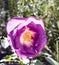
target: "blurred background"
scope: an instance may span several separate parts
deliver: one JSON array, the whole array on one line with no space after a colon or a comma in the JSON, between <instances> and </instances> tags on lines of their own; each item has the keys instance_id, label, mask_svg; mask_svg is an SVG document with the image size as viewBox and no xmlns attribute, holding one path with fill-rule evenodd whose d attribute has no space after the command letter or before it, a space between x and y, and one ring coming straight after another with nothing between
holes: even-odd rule
<instances>
[{"instance_id":1,"label":"blurred background","mask_svg":"<svg viewBox=\"0 0 59 65\"><path fill-rule=\"evenodd\" d=\"M40 60L41 64L42 62L43 64L44 65L45 62L50 64L52 65L54 64L51 64L51 60L50 60L45 57L49 56L50 57L49 55L51 55L51 58L56 61L52 61L53 62L59 62L59 0L0 0L0 60L4 59L7 60L11 61L13 58L14 57L13 52L11 48L8 43L7 39L6 26L6 25L8 21L9 20L13 17L16 16L23 17L27 17L32 15L33 16L38 17L43 19L45 27L47 37L48 43L47 41L47 45L42 52L42 54L37 56L37 57L33 59L37 59ZM16 60L21 61L17 58L16 56ZM38 63L37 65L39 65ZM21 63L22 65L22 62Z\"/></svg>"}]
</instances>

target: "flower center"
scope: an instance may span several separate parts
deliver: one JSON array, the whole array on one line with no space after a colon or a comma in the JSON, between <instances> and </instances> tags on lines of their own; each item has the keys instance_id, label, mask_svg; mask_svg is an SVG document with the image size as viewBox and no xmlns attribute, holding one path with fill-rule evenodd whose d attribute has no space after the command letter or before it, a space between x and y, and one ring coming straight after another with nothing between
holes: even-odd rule
<instances>
[{"instance_id":1,"label":"flower center","mask_svg":"<svg viewBox=\"0 0 59 65\"><path fill-rule=\"evenodd\" d=\"M33 41L32 37L34 36L34 32L30 30L28 29L30 28L26 28L24 32L21 34L20 38L21 44L31 45L32 43L30 42L34 42Z\"/></svg>"}]
</instances>

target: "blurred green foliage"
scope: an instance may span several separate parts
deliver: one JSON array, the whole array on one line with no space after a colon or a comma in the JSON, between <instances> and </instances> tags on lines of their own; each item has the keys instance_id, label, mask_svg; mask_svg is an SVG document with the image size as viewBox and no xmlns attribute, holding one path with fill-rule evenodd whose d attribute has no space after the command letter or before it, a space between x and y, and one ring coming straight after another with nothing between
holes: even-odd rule
<instances>
[{"instance_id":1,"label":"blurred green foliage","mask_svg":"<svg viewBox=\"0 0 59 65\"><path fill-rule=\"evenodd\" d=\"M58 62L59 60L59 0L8 0L8 7L9 9L8 10L10 14L10 16L11 18L15 16L26 17L31 16L31 15L36 17L41 18L43 19L46 31L47 39L47 44L49 48L52 52L55 57L54 60L55 58Z\"/></svg>"}]
</instances>

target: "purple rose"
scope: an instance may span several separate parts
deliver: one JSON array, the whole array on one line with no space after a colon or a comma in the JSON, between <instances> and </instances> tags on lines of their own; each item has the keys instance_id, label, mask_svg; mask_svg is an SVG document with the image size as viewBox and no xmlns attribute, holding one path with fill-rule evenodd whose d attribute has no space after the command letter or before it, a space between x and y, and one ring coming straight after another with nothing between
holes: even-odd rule
<instances>
[{"instance_id":1,"label":"purple rose","mask_svg":"<svg viewBox=\"0 0 59 65\"><path fill-rule=\"evenodd\" d=\"M43 22L42 19L39 19L32 16L31 16L27 18L22 18L16 17L12 18L7 24L6 31L7 29L7 32L8 40L11 46L18 56L21 57L31 58L35 57L38 53L40 53L46 44L47 39L46 41L46 35Z\"/></svg>"}]
</instances>

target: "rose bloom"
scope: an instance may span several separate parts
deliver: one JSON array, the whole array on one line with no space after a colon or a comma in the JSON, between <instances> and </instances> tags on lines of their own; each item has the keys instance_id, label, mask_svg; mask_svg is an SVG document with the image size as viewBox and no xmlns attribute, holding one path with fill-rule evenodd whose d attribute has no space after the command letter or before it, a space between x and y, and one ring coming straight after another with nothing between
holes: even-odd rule
<instances>
[{"instance_id":1,"label":"rose bloom","mask_svg":"<svg viewBox=\"0 0 59 65\"><path fill-rule=\"evenodd\" d=\"M19 57L33 58L34 57L40 53L46 44L47 39L46 41L46 35L43 22L42 19L36 18L32 16L31 16L27 18L25 18L15 17L10 20L7 24L6 28L7 32L8 40L10 44L10 45L12 48L16 53Z\"/></svg>"}]
</instances>

